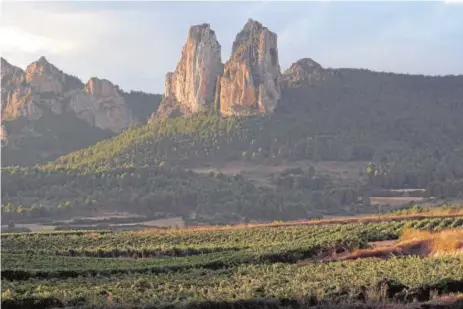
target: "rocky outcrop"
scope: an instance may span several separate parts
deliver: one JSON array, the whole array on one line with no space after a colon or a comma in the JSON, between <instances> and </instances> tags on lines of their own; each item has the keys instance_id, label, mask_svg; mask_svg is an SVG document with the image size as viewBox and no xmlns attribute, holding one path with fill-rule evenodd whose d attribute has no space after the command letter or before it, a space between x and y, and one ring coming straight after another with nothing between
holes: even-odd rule
<instances>
[{"instance_id":1,"label":"rocky outcrop","mask_svg":"<svg viewBox=\"0 0 463 309\"><path fill-rule=\"evenodd\" d=\"M66 81L66 77L64 73L58 69L53 65L47 61L45 57L41 57L38 61L34 62L27 67L25 71L25 75L26 81L33 90L38 93L49 93L60 94L64 93L64 85Z\"/></svg>"},{"instance_id":2,"label":"rocky outcrop","mask_svg":"<svg viewBox=\"0 0 463 309\"><path fill-rule=\"evenodd\" d=\"M310 86L315 86L320 84L339 75L338 71L331 69L325 69L319 64L313 60L309 58L303 58L294 63L286 70L282 76L281 81L282 87L286 87L293 88L291 87Z\"/></svg>"},{"instance_id":3,"label":"rocky outcrop","mask_svg":"<svg viewBox=\"0 0 463 309\"><path fill-rule=\"evenodd\" d=\"M203 24L190 27L186 43L183 48L181 58L177 65L175 72L166 73L165 92L163 101L157 112L157 116L169 116L174 114L189 115L204 110L210 109L213 105L215 98L215 90L218 76L223 72L223 66L221 60L221 47L217 40L215 33L211 28L209 24Z\"/></svg>"},{"instance_id":4,"label":"rocky outcrop","mask_svg":"<svg viewBox=\"0 0 463 309\"><path fill-rule=\"evenodd\" d=\"M280 74L280 68L278 58L277 39L277 35L264 27L259 22L249 19L241 32L237 35L232 48L232 55L229 61L224 65L224 72L220 80L220 94L215 103L220 106L220 112L224 115L245 115L255 113L271 113L277 105L281 95L279 83Z\"/></svg>"},{"instance_id":5,"label":"rocky outcrop","mask_svg":"<svg viewBox=\"0 0 463 309\"><path fill-rule=\"evenodd\" d=\"M26 83L26 75L24 71L17 67L12 65L2 58L1 61L1 95L2 115L2 119L13 119L21 116L25 116L35 120L41 116L41 111L36 107L36 102L32 102L32 91L31 86Z\"/></svg>"},{"instance_id":6,"label":"rocky outcrop","mask_svg":"<svg viewBox=\"0 0 463 309\"><path fill-rule=\"evenodd\" d=\"M12 65L2 57L0 58L1 66L1 79L3 80L4 77L6 77L5 81L9 81L20 82L24 77L24 71L21 69L17 67ZM2 82L2 86L3 88L3 84Z\"/></svg>"},{"instance_id":7,"label":"rocky outcrop","mask_svg":"<svg viewBox=\"0 0 463 309\"><path fill-rule=\"evenodd\" d=\"M69 108L81 119L89 123L94 126L114 132L118 133L137 121L133 118L130 110L124 100L117 86L114 86L109 80L95 78L91 78L87 83L82 91L74 93L70 98Z\"/></svg>"},{"instance_id":8,"label":"rocky outcrop","mask_svg":"<svg viewBox=\"0 0 463 309\"><path fill-rule=\"evenodd\" d=\"M16 92L24 92L24 87L21 87L25 79L24 71L19 68L14 66L9 63L3 58L1 58L1 99L2 115L2 119L9 118L10 111L6 112L4 111L8 108L8 104L12 99L14 105L20 105L18 99L14 93L15 88L20 90ZM12 96L12 98L9 97Z\"/></svg>"},{"instance_id":9,"label":"rocky outcrop","mask_svg":"<svg viewBox=\"0 0 463 309\"><path fill-rule=\"evenodd\" d=\"M2 119L15 119L22 116L29 120L40 119L46 113L60 115L66 113L74 113L77 117L96 127L118 133L137 121L133 118L130 110L118 88L108 81L92 78L85 86L80 80L61 71L43 57L27 67L24 71L8 63L5 59L1 59L2 71Z\"/></svg>"},{"instance_id":10,"label":"rocky outcrop","mask_svg":"<svg viewBox=\"0 0 463 309\"><path fill-rule=\"evenodd\" d=\"M182 51L182 56L174 73L170 72L166 74L164 99L157 112L151 119L164 116L172 116L189 115L204 110L218 110L223 115L246 115L258 113L272 113L280 100L281 94L279 80L281 74L278 58L277 35L256 21L249 19L241 32L237 35L232 48L232 56L226 64L222 66L220 53L221 48L214 33L209 24L204 24L191 27L186 43Z\"/></svg>"},{"instance_id":11,"label":"rocky outcrop","mask_svg":"<svg viewBox=\"0 0 463 309\"><path fill-rule=\"evenodd\" d=\"M62 101L64 100L66 87L75 84L74 88L79 86L73 82L75 78L67 75L50 63L42 56L38 61L31 63L24 72L18 68L6 70L11 74L2 75L2 117L5 119L14 119L20 116L24 116L28 119L38 119L43 116L44 108L56 114L61 114L64 107Z\"/></svg>"}]
</instances>

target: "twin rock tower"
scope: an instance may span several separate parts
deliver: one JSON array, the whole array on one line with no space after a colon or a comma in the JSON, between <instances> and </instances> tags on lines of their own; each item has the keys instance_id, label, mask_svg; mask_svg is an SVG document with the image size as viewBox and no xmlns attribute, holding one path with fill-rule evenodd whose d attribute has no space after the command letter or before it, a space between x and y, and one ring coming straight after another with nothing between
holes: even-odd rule
<instances>
[{"instance_id":1,"label":"twin rock tower","mask_svg":"<svg viewBox=\"0 0 463 309\"><path fill-rule=\"evenodd\" d=\"M242 30L237 35L233 44L231 58L223 65L221 58L221 46L217 40L215 33L207 23L190 27L187 41L183 48L181 58L177 65L175 72L170 72L166 74L164 99L156 113L157 117L188 115L203 111L216 110L225 116L236 115L264 114L273 112L281 96L279 81L281 74L278 58L277 41L277 35L270 31L259 22L249 19Z\"/></svg>"}]
</instances>

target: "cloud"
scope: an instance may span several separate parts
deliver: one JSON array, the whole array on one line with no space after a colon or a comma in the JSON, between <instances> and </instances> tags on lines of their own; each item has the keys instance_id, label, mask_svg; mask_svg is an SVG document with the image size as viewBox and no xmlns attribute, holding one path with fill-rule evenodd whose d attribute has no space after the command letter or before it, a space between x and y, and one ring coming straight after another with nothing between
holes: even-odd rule
<instances>
[{"instance_id":1,"label":"cloud","mask_svg":"<svg viewBox=\"0 0 463 309\"><path fill-rule=\"evenodd\" d=\"M124 9L116 4L100 5L97 9L74 3L55 4L51 3L2 3L2 14L0 22L0 52L10 62L23 68L43 55L59 68L66 72L79 77L85 82L89 78L95 76L109 79L127 90L134 89L152 90L158 84L158 90L162 89L165 72L175 67L175 63L180 54L180 45L172 42L171 33L165 32L165 19L153 12L142 12L133 7ZM184 37L173 36L183 41Z\"/></svg>"},{"instance_id":2,"label":"cloud","mask_svg":"<svg viewBox=\"0 0 463 309\"><path fill-rule=\"evenodd\" d=\"M53 53L51 54L62 53L74 49L74 42L63 40L56 40L43 36L27 32L20 28L8 26L4 27L0 27L0 36L2 39L0 42L0 52L5 53L11 52L30 53L34 54L41 53Z\"/></svg>"},{"instance_id":3,"label":"cloud","mask_svg":"<svg viewBox=\"0 0 463 309\"><path fill-rule=\"evenodd\" d=\"M33 44L38 45L51 43L54 48L56 53L77 52L88 45L94 44L100 38L110 33L115 26L109 13L105 12L79 11L62 11L51 8L46 9L41 7L29 7L25 6L20 3L3 4L2 18L0 22L0 28L8 35L19 35L14 41L30 39ZM25 47L26 42L21 42L22 52L29 50L33 52L38 49ZM18 42L15 46L19 46Z\"/></svg>"},{"instance_id":4,"label":"cloud","mask_svg":"<svg viewBox=\"0 0 463 309\"><path fill-rule=\"evenodd\" d=\"M0 51L10 62L23 68L43 55L62 70L79 77L84 81L93 76L109 79L126 90L162 91L166 72L174 70L184 44L189 27L194 24L209 22L215 31L222 48L223 62L228 60L233 40L249 17L256 19L278 34L280 64L283 70L300 58L309 57L325 66L338 67L357 67L400 72L445 73L462 73L463 69L460 59L463 52L463 23L461 6L448 6L442 2L407 4L360 2L356 3L322 2L230 2L226 3L212 2L89 2L74 2L20 3L3 3L0 22ZM460 4L463 0L445 2Z\"/></svg>"}]
</instances>

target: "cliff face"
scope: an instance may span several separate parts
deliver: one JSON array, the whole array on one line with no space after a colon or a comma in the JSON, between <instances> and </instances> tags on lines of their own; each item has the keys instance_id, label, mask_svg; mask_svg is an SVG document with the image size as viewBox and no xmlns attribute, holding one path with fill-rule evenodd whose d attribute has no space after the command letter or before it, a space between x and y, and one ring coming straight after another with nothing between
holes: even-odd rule
<instances>
[{"instance_id":1,"label":"cliff face","mask_svg":"<svg viewBox=\"0 0 463 309\"><path fill-rule=\"evenodd\" d=\"M166 73L165 90L164 99L157 112L157 116L166 116L178 114L187 115L210 109L214 103L215 95L215 89L218 76L222 73L223 67L221 60L221 47L216 38L215 32L211 29L209 24L203 24L190 27L186 43L183 48L181 58L177 65L175 72Z\"/></svg>"},{"instance_id":2,"label":"cliff face","mask_svg":"<svg viewBox=\"0 0 463 309\"><path fill-rule=\"evenodd\" d=\"M163 101L154 117L189 115L205 110L218 110L223 116L238 115L245 115L259 113L272 113L279 101L281 96L279 81L281 75L279 66L276 34L270 31L260 23L250 19L236 38L233 45L231 58L224 66L221 62L221 47L208 23L191 27L186 43L182 51L182 56L174 72L166 73L165 92Z\"/></svg>"},{"instance_id":3,"label":"cliff face","mask_svg":"<svg viewBox=\"0 0 463 309\"><path fill-rule=\"evenodd\" d=\"M277 39L277 35L264 27L258 22L250 19L246 24L241 32L237 35L233 45L231 59L224 65L224 72L220 80L220 94L215 103L220 106L220 112L224 115L243 115L255 113L271 113L275 108L281 96L279 81L281 73L278 58Z\"/></svg>"},{"instance_id":4,"label":"cliff face","mask_svg":"<svg viewBox=\"0 0 463 309\"><path fill-rule=\"evenodd\" d=\"M71 96L69 106L72 111L76 114L78 118L83 120L98 128L109 130L113 132L118 133L128 127L133 123L137 123L117 87L113 85L110 81L103 79L91 78L87 83L82 91L77 92Z\"/></svg>"},{"instance_id":5,"label":"cliff face","mask_svg":"<svg viewBox=\"0 0 463 309\"><path fill-rule=\"evenodd\" d=\"M25 82L25 72L21 69L8 63L4 58L1 58L1 97L2 119L16 118L20 115L28 113L25 103L30 95L30 87L27 86Z\"/></svg>"},{"instance_id":6,"label":"cliff face","mask_svg":"<svg viewBox=\"0 0 463 309\"><path fill-rule=\"evenodd\" d=\"M117 133L128 127L131 123L135 122L126 103L116 87L107 80L92 79L84 86L80 80L64 73L49 62L42 56L39 60L29 65L25 71L13 66L2 58L2 119L12 120L22 116L30 120L36 120L41 118L46 111L58 115L69 112L74 113L79 118L94 126Z\"/></svg>"},{"instance_id":7,"label":"cliff face","mask_svg":"<svg viewBox=\"0 0 463 309\"><path fill-rule=\"evenodd\" d=\"M30 87L34 89L35 92L40 93L52 93L60 95L64 93L64 85L66 82L66 76L63 72L59 70L53 65L46 60L45 57L41 57L38 61L34 62L27 67L25 71L25 77L26 81Z\"/></svg>"},{"instance_id":8,"label":"cliff face","mask_svg":"<svg viewBox=\"0 0 463 309\"><path fill-rule=\"evenodd\" d=\"M16 84L21 82L24 78L24 71L21 69L17 67L12 65L3 58L0 58L1 66L1 73L0 73L2 81L2 90L4 85L5 86L7 85L3 83L3 81ZM5 81L4 79L5 76Z\"/></svg>"}]
</instances>

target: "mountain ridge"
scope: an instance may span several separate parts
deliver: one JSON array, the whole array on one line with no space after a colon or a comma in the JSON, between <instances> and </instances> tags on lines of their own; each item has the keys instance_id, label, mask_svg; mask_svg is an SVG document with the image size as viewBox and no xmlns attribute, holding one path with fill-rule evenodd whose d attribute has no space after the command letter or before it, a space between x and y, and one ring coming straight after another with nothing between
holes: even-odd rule
<instances>
[{"instance_id":1,"label":"mountain ridge","mask_svg":"<svg viewBox=\"0 0 463 309\"><path fill-rule=\"evenodd\" d=\"M161 103L161 96L135 92L126 93L107 79L92 78L85 84L77 78L61 71L43 57L30 64L24 71L2 59L2 119L14 118L17 124L2 123L2 136L6 158L3 162L8 164L17 162L9 159L9 150L16 154L33 139L36 146L40 144L41 135L58 136L42 132L50 129L44 124L37 125L43 113L49 113L48 120L65 111L67 119L58 121L64 125L68 121L80 127L87 123L91 130L98 128L97 136L112 136L130 126L154 121L161 116L190 116L195 113L218 113L224 116L254 115L280 113L312 113L316 110L329 109L344 111L348 114L357 109L359 113L369 117L372 110L377 109L376 113L388 113L388 117L399 117L399 109L407 109L411 114L413 109L428 109L430 113L440 113L439 108L446 106L459 112L462 94L463 75L453 75L435 76L373 71L368 69L338 68L326 68L311 58L303 58L296 61L281 74L279 65L276 42L277 36L257 21L250 18L235 38L233 52L226 64L221 62L220 45L210 24L205 23L191 27L175 72L167 74L164 98ZM63 154L92 144L97 140L93 139L87 143L79 143L78 148L69 145L60 151L60 145L47 148L58 148L54 155L45 155L35 163L56 159L58 154ZM264 69L257 69L260 60ZM15 142L15 135L20 137L20 142ZM32 159L20 164L32 164ZM15 119L22 115L23 120ZM88 130L75 129L76 132ZM271 38L269 46L267 37ZM259 99L260 93L265 95ZM114 111L108 113L107 108Z\"/></svg>"},{"instance_id":2,"label":"mountain ridge","mask_svg":"<svg viewBox=\"0 0 463 309\"><path fill-rule=\"evenodd\" d=\"M118 133L132 125L144 123L160 102L161 96L136 92L126 93L108 80L93 77L85 84L78 78L63 72L42 56L37 60L28 65L24 70L9 63L5 58L1 58L2 95L1 99L2 111L2 165L21 164L33 164L55 159L59 155L93 144L97 141ZM86 136L78 136L84 132ZM146 106L151 106L147 111Z\"/></svg>"},{"instance_id":3,"label":"mountain ridge","mask_svg":"<svg viewBox=\"0 0 463 309\"><path fill-rule=\"evenodd\" d=\"M42 158L43 166L22 168L12 167L4 169L7 190L2 192L2 197L14 206L7 209L16 211L25 207L35 214L40 205L50 205L50 213L61 216L71 204L72 213L81 211L82 204L90 212L105 210L132 210L146 214L175 210L172 214L200 218L198 222L236 222L244 218L295 219L316 215L356 213L369 210L369 196L372 192L408 188L424 188L428 196L457 197L462 195L463 165L463 75L440 77L379 72L363 69L340 69L326 68L309 58L299 59L281 74L276 47L276 34L251 19L235 39L236 45L229 60L221 68L220 45L208 23L192 27L175 71L166 75L166 95L157 110L146 108L149 98L139 93L127 94L99 79L87 85L88 91L104 106L106 95L121 100L133 96L146 103L138 105L140 115L154 114L147 123L130 127L120 133L94 131L88 120L84 121L73 113L56 117L56 113L44 107L42 118L29 120L22 116L6 124L19 127L20 133L41 136L23 140L10 136L1 153L9 158L19 156L26 148L32 153L57 148L57 153ZM201 175L193 171L230 163L256 165L263 168L303 163L305 169L294 169L267 176L271 186L262 187L246 179L246 174L227 175L211 172ZM318 174L310 164L325 161L356 162L355 172L359 181L349 182L340 173L334 179ZM26 87L14 78L16 69L9 66L1 80L8 75L13 86ZM61 84L54 84L45 79L38 85L48 90L60 89ZM65 128L71 132L58 136L43 134L52 126L55 133ZM70 136L84 137L77 148ZM108 134L109 139L95 138L97 132ZM49 99L49 93L41 93L43 99ZM91 143L87 136L94 137L95 143ZM68 138L72 143L62 145Z\"/></svg>"}]
</instances>

